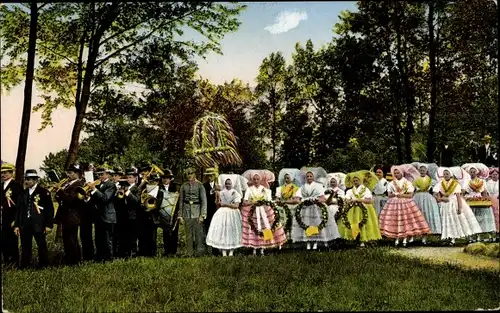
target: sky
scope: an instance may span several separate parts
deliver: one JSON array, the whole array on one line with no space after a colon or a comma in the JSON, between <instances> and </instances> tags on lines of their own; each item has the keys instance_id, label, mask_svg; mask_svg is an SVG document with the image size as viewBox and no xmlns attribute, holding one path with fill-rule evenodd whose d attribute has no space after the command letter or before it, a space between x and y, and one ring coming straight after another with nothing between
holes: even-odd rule
<instances>
[{"instance_id":1,"label":"sky","mask_svg":"<svg viewBox=\"0 0 500 313\"><path fill-rule=\"evenodd\" d=\"M332 40L334 24L338 22L338 16L342 10L356 11L356 2L351 2L255 2L245 3L249 6L240 16L241 25L237 31L226 35L221 42L223 56L213 53L208 54L205 59L198 58L199 75L208 79L213 83L218 84L237 78L254 87L259 66L263 59L273 52L281 51L289 63L297 41L303 44L310 38L316 48ZM68 148L70 141L73 123L77 112L73 109L58 109L52 114L53 127L49 127L38 133L41 122L41 113L32 113L31 118L25 169L34 168L38 170L46 155ZM19 137L23 102L24 84L13 89L9 94L1 93L1 159L10 163L15 163ZM34 88L33 93L33 105L42 101L39 91Z\"/></svg>"}]
</instances>

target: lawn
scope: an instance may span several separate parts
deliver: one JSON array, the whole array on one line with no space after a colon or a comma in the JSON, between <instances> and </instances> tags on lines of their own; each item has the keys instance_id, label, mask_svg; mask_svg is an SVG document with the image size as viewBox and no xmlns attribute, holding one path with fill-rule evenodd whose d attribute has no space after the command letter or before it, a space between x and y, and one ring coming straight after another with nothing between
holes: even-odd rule
<instances>
[{"instance_id":1,"label":"lawn","mask_svg":"<svg viewBox=\"0 0 500 313\"><path fill-rule=\"evenodd\" d=\"M105 264L85 264L80 266L53 268L40 271L24 270L7 270L4 274L4 307L11 312L95 312L214 311L331 311L339 310L368 311L403 310L469 310L498 307L500 302L499 271L466 270L450 265L435 265L389 253L390 247L365 248L323 252L287 252L261 257L239 255L233 258L210 257L196 258L140 258L126 261L120 260Z\"/></svg>"}]
</instances>

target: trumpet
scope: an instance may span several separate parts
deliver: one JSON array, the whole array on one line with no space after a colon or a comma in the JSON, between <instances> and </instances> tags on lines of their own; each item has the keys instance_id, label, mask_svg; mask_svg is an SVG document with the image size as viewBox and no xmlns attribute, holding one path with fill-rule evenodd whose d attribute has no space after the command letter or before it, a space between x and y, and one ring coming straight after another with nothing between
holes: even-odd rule
<instances>
[{"instance_id":1,"label":"trumpet","mask_svg":"<svg viewBox=\"0 0 500 313\"><path fill-rule=\"evenodd\" d=\"M65 179L60 180L57 184L49 188L48 187L49 192L55 192L59 191L62 187L68 180L68 178L63 178Z\"/></svg>"},{"instance_id":2,"label":"trumpet","mask_svg":"<svg viewBox=\"0 0 500 313\"><path fill-rule=\"evenodd\" d=\"M120 189L117 191L116 195L118 198L119 199L123 199L127 190L129 185L127 180L125 179L121 179L123 180L119 180L120 185Z\"/></svg>"},{"instance_id":3,"label":"trumpet","mask_svg":"<svg viewBox=\"0 0 500 313\"><path fill-rule=\"evenodd\" d=\"M101 183L100 180L96 180L96 181L87 183L82 187L78 187L75 191L77 195L78 199L82 200L89 197L90 195L90 188L98 185Z\"/></svg>"},{"instance_id":4,"label":"trumpet","mask_svg":"<svg viewBox=\"0 0 500 313\"><path fill-rule=\"evenodd\" d=\"M157 196L159 188L156 186L148 192L147 190L144 190L142 194L141 195L141 202L144 207L145 207L145 211L148 212L156 208Z\"/></svg>"}]
</instances>

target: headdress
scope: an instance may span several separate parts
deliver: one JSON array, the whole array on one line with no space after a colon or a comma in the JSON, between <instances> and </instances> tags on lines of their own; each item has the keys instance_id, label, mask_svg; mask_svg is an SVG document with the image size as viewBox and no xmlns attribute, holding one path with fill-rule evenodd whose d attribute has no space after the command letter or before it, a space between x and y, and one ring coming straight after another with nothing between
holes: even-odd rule
<instances>
[{"instance_id":1,"label":"headdress","mask_svg":"<svg viewBox=\"0 0 500 313\"><path fill-rule=\"evenodd\" d=\"M364 185L372 191L375 187L378 181L376 174L368 170L359 170L361 171L352 172L346 175L345 181L345 185L348 189L353 187L353 182L351 181L355 178L358 178L362 183Z\"/></svg>"},{"instance_id":2,"label":"headdress","mask_svg":"<svg viewBox=\"0 0 500 313\"><path fill-rule=\"evenodd\" d=\"M269 183L274 182L275 178L274 173L268 170L258 170L252 169L244 172L243 175L248 181L252 181L253 177L257 174L261 179L261 185L265 187L266 188L270 188Z\"/></svg>"},{"instance_id":3,"label":"headdress","mask_svg":"<svg viewBox=\"0 0 500 313\"><path fill-rule=\"evenodd\" d=\"M291 181L296 185L300 187L301 183L300 175L300 171L299 169L291 168L284 168L280 170L278 177L278 182L280 186L284 184L285 182L284 178L286 174L290 175Z\"/></svg>"},{"instance_id":4,"label":"headdress","mask_svg":"<svg viewBox=\"0 0 500 313\"><path fill-rule=\"evenodd\" d=\"M485 179L489 177L489 169L485 164L481 163L466 163L461 166L461 168L465 170L466 172L470 172L471 169L474 168L478 171L477 176L483 179Z\"/></svg>"},{"instance_id":5,"label":"headdress","mask_svg":"<svg viewBox=\"0 0 500 313\"><path fill-rule=\"evenodd\" d=\"M300 186L304 185L306 182L306 176L307 172L311 172L314 176L314 180L317 182L321 182L323 180L321 179L326 179L327 173L322 167L302 167L300 170Z\"/></svg>"},{"instance_id":6,"label":"headdress","mask_svg":"<svg viewBox=\"0 0 500 313\"><path fill-rule=\"evenodd\" d=\"M391 173L394 180L395 176L394 171L397 169L404 175L402 176L411 182L420 176L419 172L417 171L415 167L410 164L404 164L400 165L395 165L391 167Z\"/></svg>"}]
</instances>

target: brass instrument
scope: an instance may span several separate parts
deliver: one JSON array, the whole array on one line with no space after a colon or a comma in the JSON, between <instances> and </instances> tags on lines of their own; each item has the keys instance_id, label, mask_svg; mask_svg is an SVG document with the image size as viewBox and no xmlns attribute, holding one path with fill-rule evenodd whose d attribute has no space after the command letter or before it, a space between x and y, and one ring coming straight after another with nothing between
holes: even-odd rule
<instances>
[{"instance_id":1,"label":"brass instrument","mask_svg":"<svg viewBox=\"0 0 500 313\"><path fill-rule=\"evenodd\" d=\"M153 187L150 191L144 190L142 194L141 195L141 202L144 207L145 207L145 211L148 212L156 208L157 196L159 190L158 186Z\"/></svg>"},{"instance_id":2,"label":"brass instrument","mask_svg":"<svg viewBox=\"0 0 500 313\"><path fill-rule=\"evenodd\" d=\"M120 184L120 188L121 189L117 190L116 196L119 198L117 199L123 199L125 196L125 192L127 191L129 184L127 180L125 179L121 179L117 182Z\"/></svg>"},{"instance_id":3,"label":"brass instrument","mask_svg":"<svg viewBox=\"0 0 500 313\"><path fill-rule=\"evenodd\" d=\"M60 180L57 184L49 188L48 189L49 192L55 192L59 191L62 187L69 179L70 178L65 178L61 180Z\"/></svg>"},{"instance_id":4,"label":"brass instrument","mask_svg":"<svg viewBox=\"0 0 500 313\"><path fill-rule=\"evenodd\" d=\"M143 182L142 180L141 185L148 182L148 180L149 176L156 172L157 173L161 175L164 175L164 172L157 166L153 164L152 166L151 164L151 170L143 177L142 178Z\"/></svg>"},{"instance_id":5,"label":"brass instrument","mask_svg":"<svg viewBox=\"0 0 500 313\"><path fill-rule=\"evenodd\" d=\"M100 184L101 182L100 180L96 180L96 181L87 183L82 187L80 187L76 188L75 192L76 192L78 199L82 200L86 198L90 197L90 188L96 186Z\"/></svg>"}]
</instances>

